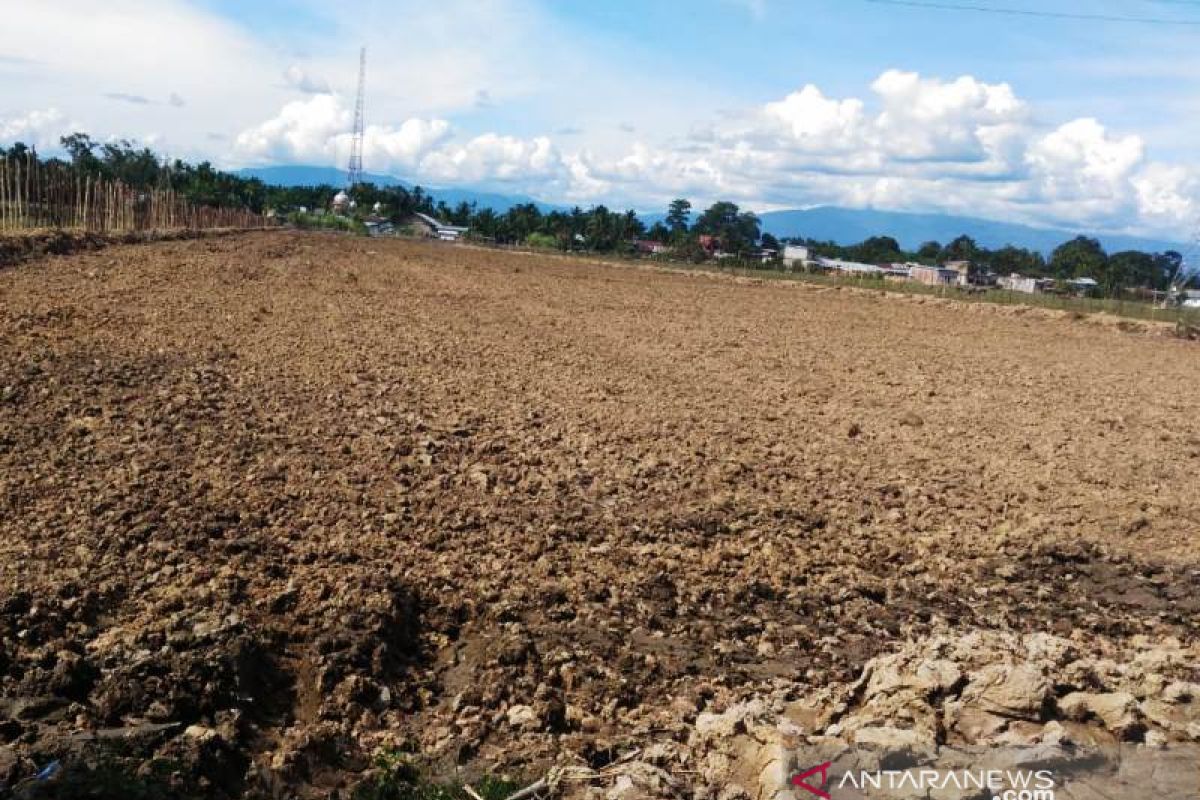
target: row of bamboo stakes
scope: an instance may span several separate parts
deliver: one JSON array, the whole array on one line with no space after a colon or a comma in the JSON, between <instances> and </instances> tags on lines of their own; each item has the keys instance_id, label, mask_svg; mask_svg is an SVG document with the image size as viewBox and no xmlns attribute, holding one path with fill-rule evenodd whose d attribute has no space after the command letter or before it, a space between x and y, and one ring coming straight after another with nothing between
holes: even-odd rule
<instances>
[{"instance_id":1,"label":"row of bamboo stakes","mask_svg":"<svg viewBox=\"0 0 1200 800\"><path fill-rule=\"evenodd\" d=\"M190 229L262 227L266 222L262 216L246 209L221 208L199 205L188 201L169 188L135 189L119 181L84 174L64 164L43 164L33 157L9 157L0 158L0 232L13 232L41 228L73 229L109 233Z\"/></svg>"}]
</instances>

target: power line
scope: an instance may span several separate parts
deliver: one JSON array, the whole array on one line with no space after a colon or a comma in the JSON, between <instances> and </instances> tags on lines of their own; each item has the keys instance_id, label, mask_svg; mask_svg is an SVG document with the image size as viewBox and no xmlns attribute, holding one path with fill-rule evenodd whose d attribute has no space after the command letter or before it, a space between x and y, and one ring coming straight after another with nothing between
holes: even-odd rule
<instances>
[{"instance_id":1,"label":"power line","mask_svg":"<svg viewBox=\"0 0 1200 800\"><path fill-rule=\"evenodd\" d=\"M1200 20L1191 20L1078 13L1006 8L955 2L935 2L931 0L864 0L876 4L931 9L988 13L1002 15L1094 21L1159 25L1200 26ZM1183 0L1174 0L1182 5Z\"/></svg>"}]
</instances>

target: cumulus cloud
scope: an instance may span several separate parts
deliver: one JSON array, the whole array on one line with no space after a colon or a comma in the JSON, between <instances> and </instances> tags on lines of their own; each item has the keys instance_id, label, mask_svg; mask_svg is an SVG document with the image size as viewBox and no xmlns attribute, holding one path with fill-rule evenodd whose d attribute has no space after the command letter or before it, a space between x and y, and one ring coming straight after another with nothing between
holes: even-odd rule
<instances>
[{"instance_id":1,"label":"cumulus cloud","mask_svg":"<svg viewBox=\"0 0 1200 800\"><path fill-rule=\"evenodd\" d=\"M884 108L874 121L880 143L892 157L912 160L957 161L969 162L1003 158L1011 154L1004 145L1012 138L1019 138L1027 118L1026 107L1007 84L987 84L967 75L950 82L921 77L918 73L889 70L879 77L871 86Z\"/></svg>"},{"instance_id":2,"label":"cumulus cloud","mask_svg":"<svg viewBox=\"0 0 1200 800\"><path fill-rule=\"evenodd\" d=\"M686 147L651 147L640 143L625 155L594 165L595 175L663 199L676 194L741 199L763 208L827 203L991 215L1036 224L1086 225L1169 233L1191 221L1197 209L1197 175L1195 170L1148 161L1143 140L1135 135L1115 135L1094 119L1073 120L1048 131L1035 124L1029 107L1006 83L989 84L969 75L947 80L891 69L871 83L872 98L831 98L810 84L779 99L695 128Z\"/></svg>"},{"instance_id":3,"label":"cumulus cloud","mask_svg":"<svg viewBox=\"0 0 1200 800\"><path fill-rule=\"evenodd\" d=\"M1200 215L1200 174L1181 166L1156 163L1150 163L1130 179L1137 193L1138 206L1143 218L1152 220L1161 219L1168 221L1177 220L1193 220Z\"/></svg>"},{"instance_id":4,"label":"cumulus cloud","mask_svg":"<svg viewBox=\"0 0 1200 800\"><path fill-rule=\"evenodd\" d=\"M277 116L242 132L236 137L235 148L239 154L254 161L276 161L291 162L311 160L330 161L335 153L335 141L339 134L349 130L351 125L351 112L343 106L335 96L325 94L287 103Z\"/></svg>"},{"instance_id":5,"label":"cumulus cloud","mask_svg":"<svg viewBox=\"0 0 1200 800\"><path fill-rule=\"evenodd\" d=\"M810 84L760 106L697 121L689 138L668 143L637 140L597 157L580 142L568 151L546 135L524 138L490 132L465 138L445 119L410 118L397 125L367 128L363 156L372 169L436 184L502 185L549 198L614 202L628 200L647 208L686 195L699 202L728 198L758 209L826 204L966 213L1048 225L1065 225L1177 235L1199 210L1200 176L1194 168L1151 161L1140 136L1112 132L1094 118L1076 119L1051 128L1038 124L1027 103L1006 83L989 83L967 75L948 80L890 69L872 82L865 97L832 97ZM322 94L285 105L277 116L239 134L234 151L245 160L340 163L349 151L350 112L338 95Z\"/></svg>"},{"instance_id":6,"label":"cumulus cloud","mask_svg":"<svg viewBox=\"0 0 1200 800\"><path fill-rule=\"evenodd\" d=\"M1028 146L1026 156L1038 188L1044 196L1065 199L1083 199L1115 197L1121 194L1133 171L1144 161L1144 148L1142 140L1134 135L1117 138L1109 135L1104 126L1094 119L1083 118L1065 124Z\"/></svg>"},{"instance_id":7,"label":"cumulus cloud","mask_svg":"<svg viewBox=\"0 0 1200 800\"><path fill-rule=\"evenodd\" d=\"M767 103L763 109L763 115L768 123L777 123L781 132L790 139L789 144L797 149L826 153L861 146L865 128L864 104L858 99L835 100L826 98L819 88L810 84L778 101ZM769 126L765 132L774 133Z\"/></svg>"},{"instance_id":8,"label":"cumulus cloud","mask_svg":"<svg viewBox=\"0 0 1200 800\"><path fill-rule=\"evenodd\" d=\"M293 64L286 69L283 76L286 84L290 87L306 94L328 94L331 90L328 82L324 79L309 73L298 65Z\"/></svg>"},{"instance_id":9,"label":"cumulus cloud","mask_svg":"<svg viewBox=\"0 0 1200 800\"><path fill-rule=\"evenodd\" d=\"M56 146L60 137L77 130L81 130L83 126L79 122L69 121L56 107L43 110L35 110L19 116L0 117L0 144L19 141L44 149Z\"/></svg>"},{"instance_id":10,"label":"cumulus cloud","mask_svg":"<svg viewBox=\"0 0 1200 800\"><path fill-rule=\"evenodd\" d=\"M445 120L410 118L395 126L371 125L364 130L363 157L372 170L400 174L415 180L449 183L517 184L522 188L551 188L569 194L578 190L576 184L586 180L587 168L580 160L570 161L545 136L526 139L487 132L456 144L450 123ZM316 95L309 99L286 104L277 116L242 132L235 141L235 151L245 159L258 162L305 162L338 163L349 154L352 113L336 95Z\"/></svg>"}]
</instances>

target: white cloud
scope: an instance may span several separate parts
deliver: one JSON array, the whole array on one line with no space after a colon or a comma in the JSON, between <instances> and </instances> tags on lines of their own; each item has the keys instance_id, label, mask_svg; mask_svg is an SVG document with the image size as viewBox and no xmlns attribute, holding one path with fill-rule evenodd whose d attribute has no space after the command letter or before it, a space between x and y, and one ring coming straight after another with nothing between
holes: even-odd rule
<instances>
[{"instance_id":1,"label":"white cloud","mask_svg":"<svg viewBox=\"0 0 1200 800\"><path fill-rule=\"evenodd\" d=\"M1033 170L1038 185L1047 196L1063 198L1090 198L1119 195L1133 172L1144 160L1144 144L1136 134L1120 138L1111 137L1103 125L1094 119L1083 118L1065 124L1030 145L1026 157Z\"/></svg>"},{"instance_id":2,"label":"white cloud","mask_svg":"<svg viewBox=\"0 0 1200 800\"><path fill-rule=\"evenodd\" d=\"M777 121L798 149L819 152L827 152L850 149L860 144L864 133L864 107L862 101L853 99L839 101L826 98L818 88L808 84L800 91L792 93L780 101L768 103L763 110L767 119Z\"/></svg>"},{"instance_id":3,"label":"white cloud","mask_svg":"<svg viewBox=\"0 0 1200 800\"><path fill-rule=\"evenodd\" d=\"M240 12L225 17L192 0L56 0L52 2L1 2L0 59L21 77L5 82L0 116L43 107L48 96L57 107L90 121L90 132L99 138L148 130L160 131L169 154L231 164L231 152L213 146L212 132L233 138L296 96L354 92L359 42L367 45L367 120L372 121L438 117L477 109L480 99L497 106L528 96L555 83L551 75L588 73L594 66L546 21L551 17L521 0L448 0L434 5L407 0L366 0L351 7L297 0L291 12L301 19L281 35L276 27L258 31L234 22ZM396 47L397 24L404 30L404 47ZM186 100L186 107L170 104L172 93ZM115 102L104 95L118 93L128 102ZM127 100L136 96L150 101L136 106Z\"/></svg>"},{"instance_id":4,"label":"white cloud","mask_svg":"<svg viewBox=\"0 0 1200 800\"><path fill-rule=\"evenodd\" d=\"M323 94L287 103L277 116L242 132L237 136L235 147L239 154L253 161L277 161L292 162L317 160L323 162L330 162L336 153L335 140L338 135L349 130L352 123L352 115L334 95Z\"/></svg>"},{"instance_id":5,"label":"white cloud","mask_svg":"<svg viewBox=\"0 0 1200 800\"><path fill-rule=\"evenodd\" d=\"M509 184L522 188L552 189L567 194L576 193L589 184L588 168L581 159L567 160L546 136L524 139L487 132L459 144L452 141L451 123L441 119L409 118L397 126L371 125L364 130L363 157L369 171L397 174L414 180L449 183ZM340 163L349 155L352 115L339 96L328 94L286 104L277 116L244 131L235 140L235 153L247 160L258 162L303 162Z\"/></svg>"},{"instance_id":6,"label":"white cloud","mask_svg":"<svg viewBox=\"0 0 1200 800\"><path fill-rule=\"evenodd\" d=\"M43 150L57 146L60 137L80 128L80 123L69 121L56 107L43 110L34 110L23 115L0 119L0 144L19 141Z\"/></svg>"},{"instance_id":7,"label":"white cloud","mask_svg":"<svg viewBox=\"0 0 1200 800\"><path fill-rule=\"evenodd\" d=\"M395 126L369 126L363 146L368 171L387 172L434 185L464 183L518 190L547 198L656 206L677 195L702 202L728 198L758 209L823 204L956 212L1043 224L1059 224L1177 234L1196 212L1199 180L1195 170L1149 161L1138 135L1115 135L1094 119L1073 120L1048 131L1034 123L1029 107L1006 83L990 84L968 75L948 81L891 69L870 84L874 98L833 98L810 84L775 101L709 122L705 135L670 145L638 141L618 152L599 157L580 144L568 152L546 135L524 138L490 132L463 139L448 120L412 117ZM348 153L351 113L338 95L324 94L286 104L277 116L238 135L234 152L244 160L341 163Z\"/></svg>"},{"instance_id":8,"label":"white cloud","mask_svg":"<svg viewBox=\"0 0 1200 800\"><path fill-rule=\"evenodd\" d=\"M396 128L381 126L368 126L364 133L364 158L368 163L379 164L387 171L402 172L421 168L422 161L438 146L450 136L450 124L444 120L438 119L429 120L413 118L405 121Z\"/></svg>"},{"instance_id":9,"label":"white cloud","mask_svg":"<svg viewBox=\"0 0 1200 800\"><path fill-rule=\"evenodd\" d=\"M451 0L438 4L366 0L352 8L309 1L298 8L329 22L297 41L275 42L185 0L9 2L0 31L0 53L19 78L6 83L0 117L0 144L23 138L46 150L84 119L97 139L155 131L166 154L229 164L278 162L344 165L349 147L350 110L359 41L368 44L366 168L424 182L489 184L546 198L658 207L676 195L701 203L725 197L758 209L827 203L962 212L1035 223L1094 226L1182 236L1200 210L1200 174L1195 167L1159 162L1148 151L1148 127L1118 132L1089 117L1046 125L1010 85L969 75L947 79L890 69L854 96L836 96L810 84L728 115L704 110L733 105L732 91L665 68L661 53L583 36L543 9L520 0ZM759 17L768 10L763 0L732 0ZM521 120L522 134L499 128L489 120ZM393 46L397 20L403 20L406 47Z\"/></svg>"},{"instance_id":10,"label":"white cloud","mask_svg":"<svg viewBox=\"0 0 1200 800\"><path fill-rule=\"evenodd\" d=\"M287 103L277 116L241 132L235 140L235 153L243 159L254 162L339 163L348 157L353 114L337 95L320 93L308 99ZM370 164L370 170L380 172L404 172L416 167L432 148L444 140L449 132L449 123L443 120L414 119L405 120L399 127L371 125L364 130L364 161Z\"/></svg>"},{"instance_id":11,"label":"white cloud","mask_svg":"<svg viewBox=\"0 0 1200 800\"><path fill-rule=\"evenodd\" d=\"M1113 135L1094 119L1073 120L1048 131L1035 124L1029 107L1006 83L990 84L967 75L948 81L890 69L871 84L874 100L829 97L812 85L714 124L684 147L656 147L638 143L626 154L595 165L595 174L616 185L629 187L660 202L683 193L707 201L721 197L744 201L759 208L825 204L955 212L1044 224L1087 226L1178 236L1193 219L1198 207L1200 177L1194 169L1148 161L1141 137Z\"/></svg>"},{"instance_id":12,"label":"white cloud","mask_svg":"<svg viewBox=\"0 0 1200 800\"><path fill-rule=\"evenodd\" d=\"M564 165L561 155L546 136L525 140L493 133L486 133L472 139L460 146L449 146L430 152L421 161L419 170L434 180L455 182L468 181L537 181L552 180L562 176Z\"/></svg>"},{"instance_id":13,"label":"white cloud","mask_svg":"<svg viewBox=\"0 0 1200 800\"><path fill-rule=\"evenodd\" d=\"M1190 222L1195 223L1200 215L1200 174L1181 166L1156 163L1150 163L1131 179L1137 194L1138 208L1143 220L1152 223L1161 220L1167 225Z\"/></svg>"},{"instance_id":14,"label":"white cloud","mask_svg":"<svg viewBox=\"0 0 1200 800\"><path fill-rule=\"evenodd\" d=\"M918 73L889 70L879 77L870 87L882 101L883 109L874 121L879 143L890 156L911 160L964 161L1003 160L1009 138L1020 134L1026 118L1026 108L1007 84L987 84L967 75L950 82L922 77Z\"/></svg>"},{"instance_id":15,"label":"white cloud","mask_svg":"<svg viewBox=\"0 0 1200 800\"><path fill-rule=\"evenodd\" d=\"M292 64L285 70L283 76L287 85L303 93L310 94L323 94L330 93L331 89L329 83L324 79L310 74L298 65Z\"/></svg>"}]
</instances>

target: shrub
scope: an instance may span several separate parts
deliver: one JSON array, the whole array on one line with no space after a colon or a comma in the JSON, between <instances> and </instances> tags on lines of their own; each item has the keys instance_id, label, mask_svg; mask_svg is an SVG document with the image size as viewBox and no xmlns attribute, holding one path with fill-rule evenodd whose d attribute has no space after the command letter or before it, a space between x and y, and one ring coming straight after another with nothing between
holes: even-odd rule
<instances>
[{"instance_id":1,"label":"shrub","mask_svg":"<svg viewBox=\"0 0 1200 800\"><path fill-rule=\"evenodd\" d=\"M550 249L557 249L558 245L557 239L553 236L549 234L537 232L533 232L528 235L525 240L525 245L533 248Z\"/></svg>"}]
</instances>

